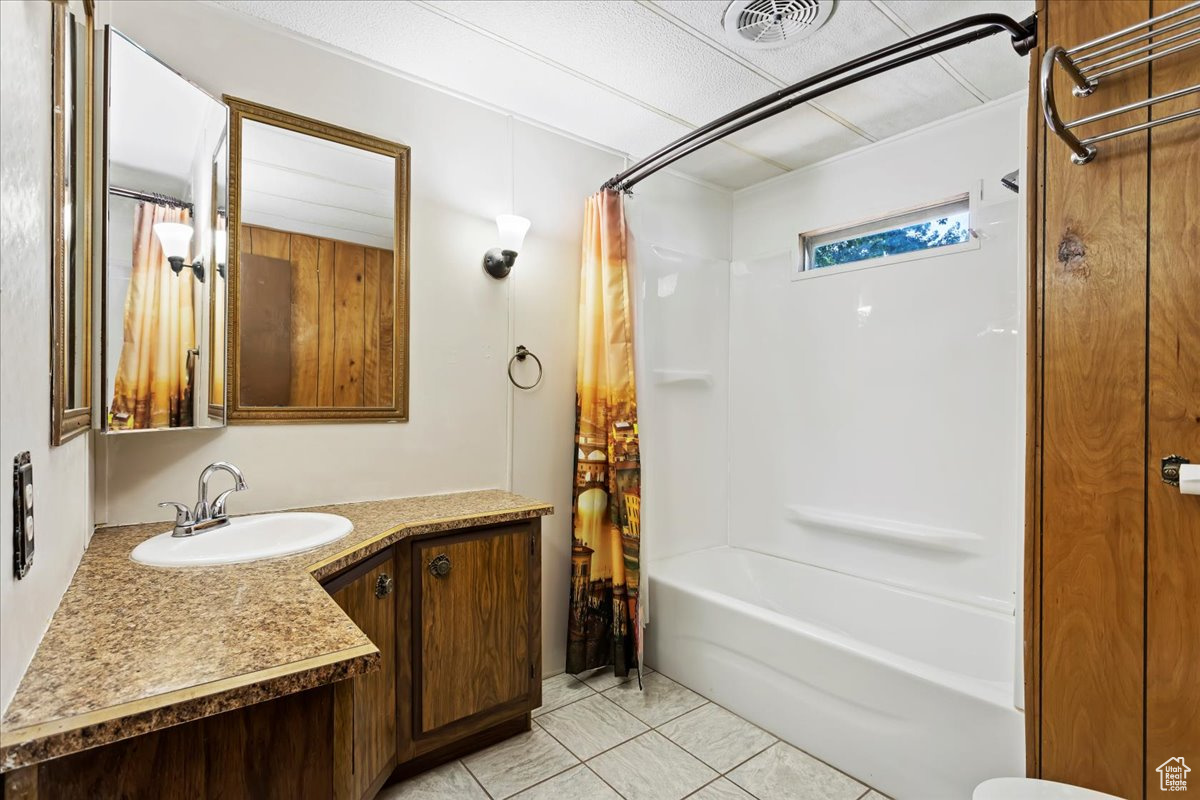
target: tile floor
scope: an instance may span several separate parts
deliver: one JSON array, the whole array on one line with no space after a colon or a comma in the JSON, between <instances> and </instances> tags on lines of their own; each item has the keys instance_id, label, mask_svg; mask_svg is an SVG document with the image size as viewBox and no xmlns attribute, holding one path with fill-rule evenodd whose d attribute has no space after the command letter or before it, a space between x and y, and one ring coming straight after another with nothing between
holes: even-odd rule
<instances>
[{"instance_id":1,"label":"tile floor","mask_svg":"<svg viewBox=\"0 0 1200 800\"><path fill-rule=\"evenodd\" d=\"M638 690L636 679L618 679L609 667L586 676L559 675L543 681L543 705L534 712L533 730L383 790L379 800L683 800L886 800L885 796L784 742L674 681L649 669L643 677L644 692Z\"/></svg>"}]
</instances>

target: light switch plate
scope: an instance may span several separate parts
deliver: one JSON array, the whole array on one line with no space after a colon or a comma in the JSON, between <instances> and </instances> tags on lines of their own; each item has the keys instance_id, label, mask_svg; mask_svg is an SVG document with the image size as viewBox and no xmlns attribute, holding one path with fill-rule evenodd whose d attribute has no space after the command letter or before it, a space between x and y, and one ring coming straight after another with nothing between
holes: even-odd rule
<instances>
[{"instance_id":1,"label":"light switch plate","mask_svg":"<svg viewBox=\"0 0 1200 800\"><path fill-rule=\"evenodd\" d=\"M13 539L14 543L13 554L14 573L17 579L23 578L28 572L32 565L35 541L34 534L34 498L32 465L29 450L18 454L14 460L13 487Z\"/></svg>"}]
</instances>

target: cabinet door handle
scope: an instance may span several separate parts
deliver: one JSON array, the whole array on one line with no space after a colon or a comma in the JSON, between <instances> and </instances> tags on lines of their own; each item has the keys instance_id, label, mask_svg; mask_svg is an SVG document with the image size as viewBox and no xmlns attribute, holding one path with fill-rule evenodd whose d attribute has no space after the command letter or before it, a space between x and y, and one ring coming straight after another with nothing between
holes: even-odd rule
<instances>
[{"instance_id":1,"label":"cabinet door handle","mask_svg":"<svg viewBox=\"0 0 1200 800\"><path fill-rule=\"evenodd\" d=\"M391 593L394 587L394 580L389 574L382 574L377 577L375 588L375 595L378 599L385 597Z\"/></svg>"},{"instance_id":2,"label":"cabinet door handle","mask_svg":"<svg viewBox=\"0 0 1200 800\"><path fill-rule=\"evenodd\" d=\"M449 558L444 554L439 554L430 561L428 565L428 569L433 576L439 578L443 578L448 576L452 568L452 564Z\"/></svg>"}]
</instances>

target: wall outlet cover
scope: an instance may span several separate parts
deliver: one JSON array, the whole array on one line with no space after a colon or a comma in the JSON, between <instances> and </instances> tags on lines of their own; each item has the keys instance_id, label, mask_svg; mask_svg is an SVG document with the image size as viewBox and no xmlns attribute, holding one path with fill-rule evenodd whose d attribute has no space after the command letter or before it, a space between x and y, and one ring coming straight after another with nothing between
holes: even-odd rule
<instances>
[{"instance_id":1,"label":"wall outlet cover","mask_svg":"<svg viewBox=\"0 0 1200 800\"><path fill-rule=\"evenodd\" d=\"M13 489L13 540L14 544L13 561L15 577L20 580L27 574L32 565L35 546L34 529L34 498L32 465L30 451L23 451L14 458Z\"/></svg>"}]
</instances>

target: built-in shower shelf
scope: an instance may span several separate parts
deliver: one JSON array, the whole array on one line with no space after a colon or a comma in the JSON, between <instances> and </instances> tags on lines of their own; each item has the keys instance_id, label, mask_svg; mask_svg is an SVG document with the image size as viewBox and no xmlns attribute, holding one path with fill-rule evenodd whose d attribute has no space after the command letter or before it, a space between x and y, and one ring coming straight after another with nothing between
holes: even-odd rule
<instances>
[{"instance_id":1,"label":"built-in shower shelf","mask_svg":"<svg viewBox=\"0 0 1200 800\"><path fill-rule=\"evenodd\" d=\"M818 530L893 542L915 548L967 555L977 555L983 537L971 532L921 525L900 521L798 505L787 506L787 517L793 523Z\"/></svg>"},{"instance_id":2,"label":"built-in shower shelf","mask_svg":"<svg viewBox=\"0 0 1200 800\"><path fill-rule=\"evenodd\" d=\"M657 369L652 372L656 384L662 385L669 384L690 384L708 386L712 385L712 375L710 371Z\"/></svg>"}]
</instances>

